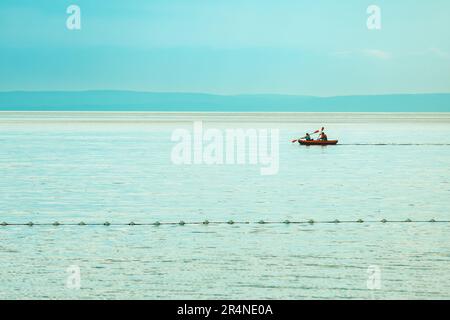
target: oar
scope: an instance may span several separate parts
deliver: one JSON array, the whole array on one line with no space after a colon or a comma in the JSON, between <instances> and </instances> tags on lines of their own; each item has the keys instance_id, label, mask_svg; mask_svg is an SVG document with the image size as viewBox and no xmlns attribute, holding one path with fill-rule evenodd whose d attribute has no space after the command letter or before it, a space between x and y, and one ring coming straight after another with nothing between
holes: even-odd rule
<instances>
[{"instance_id":1,"label":"oar","mask_svg":"<svg viewBox=\"0 0 450 320\"><path fill-rule=\"evenodd\" d=\"M317 130L312 133L308 133L311 135L314 134L319 133L319 132L324 130L324 128L323 126L321 130ZM303 139L307 137L305 135L304 137L300 137L302 138L292 140L292 143L294 143L298 141L299 139Z\"/></svg>"}]
</instances>

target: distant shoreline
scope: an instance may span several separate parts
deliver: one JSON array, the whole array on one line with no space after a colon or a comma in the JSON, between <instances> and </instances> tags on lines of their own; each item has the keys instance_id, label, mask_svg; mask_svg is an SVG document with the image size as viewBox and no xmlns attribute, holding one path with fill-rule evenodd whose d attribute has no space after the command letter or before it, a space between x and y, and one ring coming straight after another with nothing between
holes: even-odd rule
<instances>
[{"instance_id":1,"label":"distant shoreline","mask_svg":"<svg viewBox=\"0 0 450 320\"><path fill-rule=\"evenodd\" d=\"M348 96L320 97L293 95L283 95L265 94L221 95L194 93L169 93L147 92L113 91L77 91L15 92L0 92L0 111L67 111L80 112L84 111L93 112L121 112L125 111L138 112L260 112L399 112L450 112L450 93L422 94L399 94Z\"/></svg>"}]
</instances>

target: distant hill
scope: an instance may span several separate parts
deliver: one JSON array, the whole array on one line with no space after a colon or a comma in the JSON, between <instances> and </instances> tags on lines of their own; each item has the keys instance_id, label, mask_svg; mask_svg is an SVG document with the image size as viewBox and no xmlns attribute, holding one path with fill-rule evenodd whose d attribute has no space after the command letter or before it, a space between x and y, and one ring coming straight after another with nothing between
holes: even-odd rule
<instances>
[{"instance_id":1,"label":"distant hill","mask_svg":"<svg viewBox=\"0 0 450 320\"><path fill-rule=\"evenodd\" d=\"M321 97L267 94L255 95L219 95L195 93L164 93L121 91L72 91L36 92L15 91L11 92L0 92L0 111L209 111L276 112L450 112L450 94L406 94L386 95Z\"/></svg>"}]
</instances>

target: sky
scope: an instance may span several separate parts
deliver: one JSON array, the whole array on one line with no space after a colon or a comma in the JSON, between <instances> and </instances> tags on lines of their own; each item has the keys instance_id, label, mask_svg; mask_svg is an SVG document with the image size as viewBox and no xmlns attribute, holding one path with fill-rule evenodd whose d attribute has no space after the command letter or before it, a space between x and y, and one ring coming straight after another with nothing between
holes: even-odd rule
<instances>
[{"instance_id":1,"label":"sky","mask_svg":"<svg viewBox=\"0 0 450 320\"><path fill-rule=\"evenodd\" d=\"M348 0L344 1L324 0L115 0L102 1L82 0L0 0L0 91L23 90L96 90L100 89L166 92L195 92L220 94L267 93L324 96L406 93L450 93L450 0L415 1L407 0ZM81 11L81 30L70 30L66 27L67 7L73 4L78 5ZM377 5L381 10L381 30L369 30L366 23L369 16L367 9L369 5Z\"/></svg>"}]
</instances>

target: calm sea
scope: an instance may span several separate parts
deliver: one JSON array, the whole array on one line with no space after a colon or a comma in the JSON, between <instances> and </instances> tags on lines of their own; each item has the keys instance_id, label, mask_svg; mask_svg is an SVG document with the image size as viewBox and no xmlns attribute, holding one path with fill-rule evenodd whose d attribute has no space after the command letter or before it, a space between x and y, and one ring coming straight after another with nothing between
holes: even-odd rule
<instances>
[{"instance_id":1,"label":"calm sea","mask_svg":"<svg viewBox=\"0 0 450 320\"><path fill-rule=\"evenodd\" d=\"M281 299L418 299L450 299L450 222L426 222L427 220L450 221L450 114L263 114L63 113L16 113L1 112L0 117L0 223L78 223L82 221L88 225L14 225L0 226L0 299L36 298L41 299L141 299L154 298L183 299L217 298L232 299L268 298ZM174 165L171 159L173 130L181 128L190 130L194 120L202 120L204 127L222 131L234 128L279 129L279 172L275 175L260 175L260 165ZM339 146L306 147L290 143L293 139L323 126L330 139L339 138ZM81 272L79 289L67 286L69 266L77 266ZM251 222L248 224L166 225L165 222L200 222L207 219L211 222ZM306 221L312 218L317 224L257 224L261 219L267 222ZM161 226L125 224L151 223L161 221ZM320 223L337 219L342 223ZM104 221L119 225L103 226Z\"/></svg>"}]
</instances>

